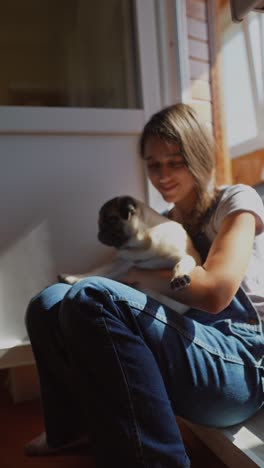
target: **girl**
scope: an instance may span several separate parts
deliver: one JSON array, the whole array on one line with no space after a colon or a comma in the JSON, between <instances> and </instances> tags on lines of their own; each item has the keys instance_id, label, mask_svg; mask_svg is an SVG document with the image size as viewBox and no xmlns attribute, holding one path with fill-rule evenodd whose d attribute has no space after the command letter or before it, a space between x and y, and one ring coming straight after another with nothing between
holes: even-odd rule
<instances>
[{"instance_id":1,"label":"girl","mask_svg":"<svg viewBox=\"0 0 264 468\"><path fill-rule=\"evenodd\" d=\"M140 150L150 181L167 202L174 203L168 216L184 225L202 255L203 264L194 268L190 274L190 285L169 293L170 271L143 272L133 268L122 281L128 283L138 282L148 287L154 284L157 276L163 280L163 292L167 289L169 295L191 307L183 316L126 284L99 277L89 277L72 286L60 284L50 286L31 301L27 311L26 322L39 371L45 426L45 432L27 446L26 451L32 455L49 454L75 447L88 439L96 455L97 467L119 466L130 468L151 468L188 467L189 463L174 414L194 422L215 427L222 427L239 423L254 414L263 404L263 369L264 342L261 321L264 317L264 210L261 199L251 187L243 185L216 187L214 176L214 147L209 136L190 107L181 103L164 109L154 115L144 127L140 140Z\"/></svg>"}]
</instances>

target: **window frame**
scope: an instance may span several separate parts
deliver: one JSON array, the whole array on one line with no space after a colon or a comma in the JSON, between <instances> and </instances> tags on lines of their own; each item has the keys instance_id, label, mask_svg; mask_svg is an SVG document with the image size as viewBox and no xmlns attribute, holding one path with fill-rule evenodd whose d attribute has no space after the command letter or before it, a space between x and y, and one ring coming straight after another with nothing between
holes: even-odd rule
<instances>
[{"instance_id":1,"label":"window frame","mask_svg":"<svg viewBox=\"0 0 264 468\"><path fill-rule=\"evenodd\" d=\"M161 105L160 92L160 82L157 52L157 42L155 8L154 0L135 0L136 14L136 32L139 57L139 68L143 109L125 109L61 107L0 106L0 134L123 134L139 134L145 121Z\"/></svg>"},{"instance_id":2,"label":"window frame","mask_svg":"<svg viewBox=\"0 0 264 468\"><path fill-rule=\"evenodd\" d=\"M256 78L256 74L253 55L252 42L249 29L250 23L249 15L247 15L241 24L243 34L246 48L246 54L249 73L251 79L250 81L253 99L253 104L256 118L257 132L257 136L246 141L233 146L229 146L230 157L233 159L263 148L264 146L264 126L262 122L264 113L264 91L262 96L258 96L258 92ZM262 76L264 76L264 17L260 14L255 13L260 25L260 40L261 60ZM224 87L224 81L223 83L223 89Z\"/></svg>"}]
</instances>

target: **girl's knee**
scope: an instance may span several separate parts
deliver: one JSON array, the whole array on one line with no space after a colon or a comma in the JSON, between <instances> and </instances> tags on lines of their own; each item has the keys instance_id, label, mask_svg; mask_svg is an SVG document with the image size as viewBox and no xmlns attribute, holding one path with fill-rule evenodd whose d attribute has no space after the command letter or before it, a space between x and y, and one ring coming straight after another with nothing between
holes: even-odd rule
<instances>
[{"instance_id":1,"label":"girl's knee","mask_svg":"<svg viewBox=\"0 0 264 468\"><path fill-rule=\"evenodd\" d=\"M86 304L92 302L105 303L111 295L112 291L112 284L116 283L109 279L102 277L96 276L92 276L84 279L73 285L68 293L65 298L64 305L70 308L75 307L75 304Z\"/></svg>"},{"instance_id":2,"label":"girl's knee","mask_svg":"<svg viewBox=\"0 0 264 468\"><path fill-rule=\"evenodd\" d=\"M101 312L104 307L109 308L111 301L108 285L110 280L102 277L90 277L84 279L73 285L71 289L64 299L59 312L59 318L62 328L66 333L71 334L76 330L79 330L87 321L96 319L101 316Z\"/></svg>"},{"instance_id":3,"label":"girl's knee","mask_svg":"<svg viewBox=\"0 0 264 468\"><path fill-rule=\"evenodd\" d=\"M70 286L62 283L58 283L50 286L44 289L31 299L27 308L25 316L25 322L27 329L33 327L37 324L41 325L48 315L47 312L52 310L64 297L70 288Z\"/></svg>"}]
</instances>

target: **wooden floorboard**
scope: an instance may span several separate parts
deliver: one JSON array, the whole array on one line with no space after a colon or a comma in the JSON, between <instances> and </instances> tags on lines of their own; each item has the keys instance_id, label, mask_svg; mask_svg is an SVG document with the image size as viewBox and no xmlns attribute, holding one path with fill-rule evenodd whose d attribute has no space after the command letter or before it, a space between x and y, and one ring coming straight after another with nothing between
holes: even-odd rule
<instances>
[{"instance_id":1,"label":"wooden floorboard","mask_svg":"<svg viewBox=\"0 0 264 468\"><path fill-rule=\"evenodd\" d=\"M80 454L68 454L63 456L49 457L29 457L24 455L24 445L43 430L43 426L40 403L39 400L35 400L16 404L12 402L8 392L3 389L3 383L5 378L5 374L2 370L0 373L0 468L96 468L96 463L94 458L88 455ZM223 468L226 466L181 422L179 422L187 452L191 460L191 468Z\"/></svg>"},{"instance_id":2,"label":"wooden floorboard","mask_svg":"<svg viewBox=\"0 0 264 468\"><path fill-rule=\"evenodd\" d=\"M71 454L66 456L46 457L29 457L24 455L24 445L44 429L43 427L39 400L26 403L13 405L7 405L0 408L1 419L0 428L0 464L1 468L96 468L95 460L87 455Z\"/></svg>"}]
</instances>

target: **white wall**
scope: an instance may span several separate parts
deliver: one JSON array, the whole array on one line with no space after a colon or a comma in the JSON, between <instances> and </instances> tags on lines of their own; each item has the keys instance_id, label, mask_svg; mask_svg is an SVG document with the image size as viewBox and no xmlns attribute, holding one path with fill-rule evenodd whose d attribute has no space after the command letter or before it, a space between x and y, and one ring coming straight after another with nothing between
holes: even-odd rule
<instances>
[{"instance_id":1,"label":"white wall","mask_svg":"<svg viewBox=\"0 0 264 468\"><path fill-rule=\"evenodd\" d=\"M52 245L54 259L58 271L71 269L84 269L97 261L98 253L104 251L96 238L98 209L109 197L127 193L144 199L144 185L142 167L137 152L137 138L132 136L112 137L103 136L97 137L73 136L0 136L0 159L1 163L0 182L0 217L1 221L0 252L15 243L27 232L40 223L47 223Z\"/></svg>"},{"instance_id":2,"label":"white wall","mask_svg":"<svg viewBox=\"0 0 264 468\"><path fill-rule=\"evenodd\" d=\"M31 296L54 280L58 272L84 272L97 264L101 263L111 250L101 245L97 239L97 220L99 207L110 197L123 194L130 194L144 200L144 180L141 162L137 152L137 136L96 136L0 135L0 159L1 163L0 182L0 217L1 221L0 242L0 349L2 340L12 342L25 337L24 322L25 308Z\"/></svg>"}]
</instances>

